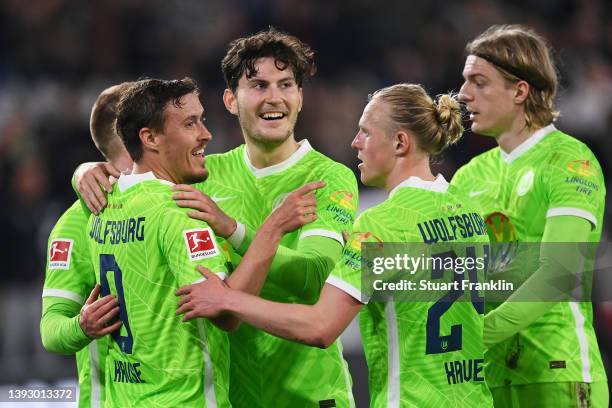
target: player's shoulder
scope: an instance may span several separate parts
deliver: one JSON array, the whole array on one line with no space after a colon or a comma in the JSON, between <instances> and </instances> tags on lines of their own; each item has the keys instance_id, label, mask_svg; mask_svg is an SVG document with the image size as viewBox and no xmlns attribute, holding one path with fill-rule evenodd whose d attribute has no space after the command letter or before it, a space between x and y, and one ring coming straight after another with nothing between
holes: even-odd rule
<instances>
[{"instance_id":1,"label":"player's shoulder","mask_svg":"<svg viewBox=\"0 0 612 408\"><path fill-rule=\"evenodd\" d=\"M230 168L236 166L244 161L244 153L245 145L243 144L226 152L220 153L211 154L206 156L206 161L205 165L209 170L212 168Z\"/></svg>"},{"instance_id":2,"label":"player's shoulder","mask_svg":"<svg viewBox=\"0 0 612 408\"><path fill-rule=\"evenodd\" d=\"M587 144L575 137L556 129L543 140L547 148L546 151L550 152L552 157L574 157L578 158L578 156L584 157L585 159L596 160L594 153L592 151Z\"/></svg>"},{"instance_id":3,"label":"player's shoulder","mask_svg":"<svg viewBox=\"0 0 612 408\"><path fill-rule=\"evenodd\" d=\"M352 170L345 165L333 159L318 151L313 149L304 157L303 164L309 168L316 176L322 179L336 179L345 180L348 182L356 182L355 176Z\"/></svg>"},{"instance_id":4,"label":"player's shoulder","mask_svg":"<svg viewBox=\"0 0 612 408\"><path fill-rule=\"evenodd\" d=\"M77 200L61 215L55 225L54 230L55 231L62 229L74 227L81 227L87 223L89 218L89 214L85 212L81 203Z\"/></svg>"},{"instance_id":5,"label":"player's shoulder","mask_svg":"<svg viewBox=\"0 0 612 408\"><path fill-rule=\"evenodd\" d=\"M486 170L488 174L492 166L501 162L500 159L501 152L499 146L498 146L481 153L474 157L464 165L457 170L452 179L452 184L463 178L476 176L479 177L483 177L483 171Z\"/></svg>"}]
</instances>

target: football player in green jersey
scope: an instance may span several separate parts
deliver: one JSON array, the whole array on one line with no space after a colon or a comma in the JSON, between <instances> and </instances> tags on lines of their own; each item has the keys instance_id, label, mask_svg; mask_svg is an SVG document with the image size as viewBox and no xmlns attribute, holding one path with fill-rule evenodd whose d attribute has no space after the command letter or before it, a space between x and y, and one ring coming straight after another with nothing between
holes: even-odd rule
<instances>
[{"instance_id":1,"label":"football player in green jersey","mask_svg":"<svg viewBox=\"0 0 612 408\"><path fill-rule=\"evenodd\" d=\"M480 297L461 292L446 294L463 300L449 304L445 297L432 302L368 301L372 291L362 285L360 248L363 242L384 242L425 243L421 226L433 220L444 225L453 217L470 218L470 234L464 234L460 242L483 247L489 242L483 219L466 202L447 192L448 184L441 175L433 176L429 166L429 158L458 140L463 131L459 103L448 95L442 95L435 103L419 85L399 84L377 91L367 105L359 122L359 131L352 144L362 162L359 166L362 183L386 189L390 197L379 205L364 212L355 223L355 229L343 251L343 255L329 276L318 300L312 305L280 303L256 297L228 287L208 273L206 282L182 288L179 293L185 295L178 312L185 313L185 319L229 313L272 334L297 342L321 348L329 347L361 309L361 330L369 371L371 407L393 407L492 406L492 400L484 381L482 332L484 305ZM478 271L480 281L484 280L484 268ZM455 335L444 334L457 331ZM245 270L236 273L249 273Z\"/></svg>"},{"instance_id":2,"label":"football player in green jersey","mask_svg":"<svg viewBox=\"0 0 612 408\"><path fill-rule=\"evenodd\" d=\"M596 158L585 144L555 128L554 99L557 87L557 76L549 48L542 37L524 26L492 26L468 44L461 98L470 114L472 132L496 138L499 146L476 157L458 171L452 181L452 187L472 197L478 204L487 223L492 241L519 245L523 243L590 243L592 248L600 240L603 220L605 188L602 170ZM487 381L498 407L557 407L608 406L607 381L592 323L592 307L589 300L594 258L562 254L553 245L539 245L540 259L526 283L507 301L486 315L484 339L487 347ZM561 283L563 273L581 276L578 301L536 301L535 297L518 295L533 293L540 283L554 278Z\"/></svg>"},{"instance_id":3,"label":"football player in green jersey","mask_svg":"<svg viewBox=\"0 0 612 408\"><path fill-rule=\"evenodd\" d=\"M302 185L315 180L325 180L326 187L317 191L317 220L290 234L285 235L261 293L264 298L276 301L302 303L315 303L326 279L341 254L343 244L342 231L351 229L357 207L358 191L355 177L352 171L313 149L308 140L296 140L294 129L303 101L302 83L315 73L313 51L296 37L270 29L232 42L221 65L227 86L223 98L227 110L238 118L246 144L223 154L208 156L207 161L211 176L204 184L196 186L217 202L220 208L238 222L233 230L218 232L231 243L234 262L239 262L251 242L253 233L259 228L265 218L289 193ZM337 406L354 406L348 365L342 357L341 343L337 342L325 350L311 348L272 336L246 323L230 335L231 365L230 399L235 407L279 407L318 406L320 402L334 400ZM175 198L182 200L196 193L184 188ZM204 220L208 219L210 206L197 207Z\"/></svg>"},{"instance_id":4,"label":"football player in green jersey","mask_svg":"<svg viewBox=\"0 0 612 408\"><path fill-rule=\"evenodd\" d=\"M120 327L121 321L106 326L120 311L113 296L107 296L97 300L99 289L95 284L95 278L89 255L85 232L89 214L77 201L62 215L51 232L49 239L46 275L43 291L43 308L41 322L41 340L47 350L63 354L76 353L77 367L79 383L79 407L103 407L104 397L104 373L108 334ZM132 83L127 82L106 89L99 95L92 109L90 123L90 129L92 138L111 165L121 168L131 167L131 158L115 133L114 124L117 103L121 95Z\"/></svg>"},{"instance_id":5,"label":"football player in green jersey","mask_svg":"<svg viewBox=\"0 0 612 408\"><path fill-rule=\"evenodd\" d=\"M90 217L87 230L91 261L103 296L113 292L120 307L121 329L112 333L106 365L106 403L118 406L230 406L227 394L229 357L226 335L203 319L185 325L175 315L176 304L174 293L178 286L193 282L201 278L194 266L203 265L223 275L225 271L225 259L212 231L207 225L186 216L187 210L179 208L171 197L173 184L199 182L207 177L208 171L203 164L205 147L212 136L204 125L204 112L196 83L189 78L169 81L153 79L139 81L124 93L118 107L116 128L134 162L132 174L121 175L107 199L108 203L104 211ZM288 198L266 221L256 235L265 241L279 242L284 232L297 228L314 219L314 197L302 197L323 184L312 183L290 194ZM267 270L274 255L274 251L252 245L251 255L236 271L244 267ZM258 292L263 280L240 280L245 274L239 274L229 278L227 283L242 290ZM212 321L226 329L234 328L238 321L230 316Z\"/></svg>"}]
</instances>

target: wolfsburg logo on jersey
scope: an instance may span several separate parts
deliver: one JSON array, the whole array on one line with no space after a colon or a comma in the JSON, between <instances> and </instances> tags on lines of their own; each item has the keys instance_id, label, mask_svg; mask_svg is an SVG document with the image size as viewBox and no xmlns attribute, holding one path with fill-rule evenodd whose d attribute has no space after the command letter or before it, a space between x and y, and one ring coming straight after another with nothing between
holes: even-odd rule
<instances>
[{"instance_id":1,"label":"wolfsburg logo on jersey","mask_svg":"<svg viewBox=\"0 0 612 408\"><path fill-rule=\"evenodd\" d=\"M194 261L214 256L220 254L215 241L214 234L210 228L206 228L204 229L192 229L183 231L183 234L186 246L188 256L190 261Z\"/></svg>"},{"instance_id":2,"label":"wolfsburg logo on jersey","mask_svg":"<svg viewBox=\"0 0 612 408\"><path fill-rule=\"evenodd\" d=\"M51 270L56 269L69 269L70 266L71 252L73 245L73 240L65 238L59 238L51 241L49 248L49 264L48 268Z\"/></svg>"}]
</instances>

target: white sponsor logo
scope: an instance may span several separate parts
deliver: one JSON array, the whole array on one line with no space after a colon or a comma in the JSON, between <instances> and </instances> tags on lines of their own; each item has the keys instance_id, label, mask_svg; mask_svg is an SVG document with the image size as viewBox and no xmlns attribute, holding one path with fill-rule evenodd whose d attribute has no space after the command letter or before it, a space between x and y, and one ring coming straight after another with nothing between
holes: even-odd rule
<instances>
[{"instance_id":1,"label":"white sponsor logo","mask_svg":"<svg viewBox=\"0 0 612 408\"><path fill-rule=\"evenodd\" d=\"M488 189L483 189L485 190L473 191L469 193L469 197L472 197L480 195L488 191Z\"/></svg>"}]
</instances>

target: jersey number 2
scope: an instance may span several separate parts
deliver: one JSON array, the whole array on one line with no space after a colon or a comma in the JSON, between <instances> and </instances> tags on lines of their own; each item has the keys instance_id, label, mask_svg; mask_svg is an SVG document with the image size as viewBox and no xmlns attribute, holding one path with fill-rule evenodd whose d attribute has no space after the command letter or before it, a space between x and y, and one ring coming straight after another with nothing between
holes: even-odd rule
<instances>
[{"instance_id":1,"label":"jersey number 2","mask_svg":"<svg viewBox=\"0 0 612 408\"><path fill-rule=\"evenodd\" d=\"M452 305L457 300L463 295L464 291L461 282L463 274L460 274L453 271L455 281L460 289L452 290L448 292L433 305L429 308L426 326L426 354L437 354L460 350L462 349L462 324L457 324L452 325L450 334L445 336L440 336L440 320L442 316ZM475 311L479 314L484 314L484 299L480 296L476 290L471 290L471 301ZM432 279L439 279L443 277L444 269L435 266L440 265L444 262L434 262L434 268L432 268ZM432 259L439 258L443 260L447 258L453 258L453 263L457 256L454 251L449 251L443 253L432 255ZM477 283L477 269L474 267L466 270L467 276L470 282ZM466 248L466 258L475 259L475 247L471 246ZM489 247L485 245L485 253Z\"/></svg>"},{"instance_id":2,"label":"jersey number 2","mask_svg":"<svg viewBox=\"0 0 612 408\"><path fill-rule=\"evenodd\" d=\"M112 336L119 346L122 352L126 354L132 354L133 344L133 339L128 317L127 312L122 281L122 272L113 254L100 254L100 274L101 296L105 296L111 294L108 276L108 272L113 272L115 285L120 308L120 315L119 317L123 324L123 326L127 332L127 336L120 335L121 330L117 330L112 333Z\"/></svg>"}]
</instances>

